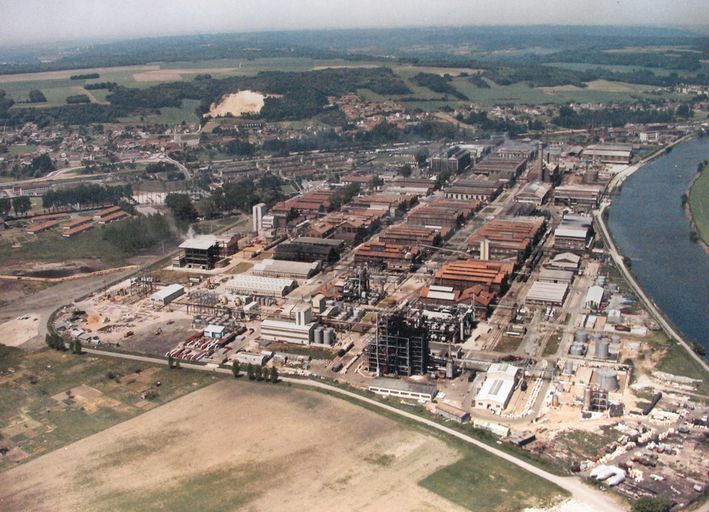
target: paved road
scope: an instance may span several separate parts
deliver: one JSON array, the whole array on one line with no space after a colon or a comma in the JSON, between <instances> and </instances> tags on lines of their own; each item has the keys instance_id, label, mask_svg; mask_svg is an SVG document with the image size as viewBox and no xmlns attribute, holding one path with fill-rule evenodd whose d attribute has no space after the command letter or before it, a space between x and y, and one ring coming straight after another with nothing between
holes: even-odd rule
<instances>
[{"instance_id":1,"label":"paved road","mask_svg":"<svg viewBox=\"0 0 709 512\"><path fill-rule=\"evenodd\" d=\"M526 471L557 485L571 494L584 510L590 512L621 512L627 509L610 495L601 492L585 484L578 477L564 477L555 475L517 458L511 454L486 444L469 436L439 423L360 395L319 381L286 377L280 378L284 382L326 391L356 400L438 430L465 442L484 450L489 453L515 465ZM152 357L97 350L89 348L82 349L88 353L158 364L167 364L166 360ZM210 368L205 366L180 362L182 368L231 374L231 370L223 368Z\"/></svg>"}]
</instances>

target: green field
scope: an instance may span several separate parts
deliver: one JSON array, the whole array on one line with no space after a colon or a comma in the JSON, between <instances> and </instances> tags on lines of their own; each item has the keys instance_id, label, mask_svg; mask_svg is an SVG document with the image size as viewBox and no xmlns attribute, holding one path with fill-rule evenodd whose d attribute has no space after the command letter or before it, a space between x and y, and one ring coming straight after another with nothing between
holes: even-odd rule
<instances>
[{"instance_id":1,"label":"green field","mask_svg":"<svg viewBox=\"0 0 709 512\"><path fill-rule=\"evenodd\" d=\"M98 432L184 394L215 381L217 377L203 372L186 373L138 362L73 355L68 352L58 352L47 349L32 353L0 345L0 444L27 454L23 461L51 451ZM83 385L98 391L86 401L78 392L72 400L65 392ZM16 464L5 457L0 457L0 471ZM150 388L157 394L149 400L140 399L141 394ZM62 400L54 399L59 393L67 397ZM160 387L155 387L156 381L160 381Z\"/></svg>"},{"instance_id":2,"label":"green field","mask_svg":"<svg viewBox=\"0 0 709 512\"><path fill-rule=\"evenodd\" d=\"M531 478L529 474L504 465L497 459L488 455L476 448L458 447L463 456L461 460L437 471L421 481L419 485L471 511L510 512L519 511L532 507L539 508L552 505L560 494L559 489L545 480ZM490 487L501 488L504 492L490 492Z\"/></svg>"},{"instance_id":3,"label":"green field","mask_svg":"<svg viewBox=\"0 0 709 512\"><path fill-rule=\"evenodd\" d=\"M709 243L709 173L703 172L694 182L689 193L689 205L693 221L697 227L698 233L705 243Z\"/></svg>"}]
</instances>

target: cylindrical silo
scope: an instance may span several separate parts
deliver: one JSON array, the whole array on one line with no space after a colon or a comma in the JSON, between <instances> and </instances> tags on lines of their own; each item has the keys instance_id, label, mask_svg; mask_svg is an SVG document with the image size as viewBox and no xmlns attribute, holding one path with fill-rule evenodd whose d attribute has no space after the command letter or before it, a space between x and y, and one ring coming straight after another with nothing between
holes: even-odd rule
<instances>
[{"instance_id":1,"label":"cylindrical silo","mask_svg":"<svg viewBox=\"0 0 709 512\"><path fill-rule=\"evenodd\" d=\"M324 344L329 345L334 345L335 341L335 332L333 328L329 327L324 330L324 338L323 340Z\"/></svg>"},{"instance_id":2,"label":"cylindrical silo","mask_svg":"<svg viewBox=\"0 0 709 512\"><path fill-rule=\"evenodd\" d=\"M598 386L610 392L615 391L619 388L618 378L617 373L613 370L607 368L603 368L598 370Z\"/></svg>"},{"instance_id":3,"label":"cylindrical silo","mask_svg":"<svg viewBox=\"0 0 709 512\"><path fill-rule=\"evenodd\" d=\"M604 360L609 358L609 342L608 338L603 338L596 343L595 357L599 359L604 359Z\"/></svg>"},{"instance_id":4,"label":"cylindrical silo","mask_svg":"<svg viewBox=\"0 0 709 512\"><path fill-rule=\"evenodd\" d=\"M324 329L321 327L316 327L314 331L314 343L317 344L322 344L323 342L323 333Z\"/></svg>"},{"instance_id":5,"label":"cylindrical silo","mask_svg":"<svg viewBox=\"0 0 709 512\"><path fill-rule=\"evenodd\" d=\"M571 361L566 361L563 372L566 375L572 375L573 373L573 362Z\"/></svg>"},{"instance_id":6,"label":"cylindrical silo","mask_svg":"<svg viewBox=\"0 0 709 512\"><path fill-rule=\"evenodd\" d=\"M583 343L576 343L576 342L571 345L570 354L574 356L583 356L585 352L585 347Z\"/></svg>"},{"instance_id":7,"label":"cylindrical silo","mask_svg":"<svg viewBox=\"0 0 709 512\"><path fill-rule=\"evenodd\" d=\"M575 342L580 343L585 343L587 340L588 336L586 331L584 330L577 330L575 336Z\"/></svg>"},{"instance_id":8,"label":"cylindrical silo","mask_svg":"<svg viewBox=\"0 0 709 512\"><path fill-rule=\"evenodd\" d=\"M583 409L586 410L591 410L592 406L592 390L590 386L587 386L584 391L583 404Z\"/></svg>"}]
</instances>

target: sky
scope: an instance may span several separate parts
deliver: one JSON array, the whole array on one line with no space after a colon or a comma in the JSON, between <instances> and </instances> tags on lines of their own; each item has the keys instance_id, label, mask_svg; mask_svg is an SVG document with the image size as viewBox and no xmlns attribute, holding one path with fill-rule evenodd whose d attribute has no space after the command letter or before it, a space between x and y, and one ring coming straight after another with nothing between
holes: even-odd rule
<instances>
[{"instance_id":1,"label":"sky","mask_svg":"<svg viewBox=\"0 0 709 512\"><path fill-rule=\"evenodd\" d=\"M429 26L559 24L586 25L649 25L666 26L709 25L709 8L705 0L375 0L0 0L0 43L20 45L29 43L91 39L108 39L203 33L338 28Z\"/></svg>"}]
</instances>

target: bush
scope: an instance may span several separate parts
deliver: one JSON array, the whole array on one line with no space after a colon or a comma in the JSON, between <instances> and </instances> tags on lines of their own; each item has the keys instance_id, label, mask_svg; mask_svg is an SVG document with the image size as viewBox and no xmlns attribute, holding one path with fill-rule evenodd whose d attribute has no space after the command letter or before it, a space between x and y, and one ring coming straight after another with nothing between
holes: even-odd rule
<instances>
[{"instance_id":1,"label":"bush","mask_svg":"<svg viewBox=\"0 0 709 512\"><path fill-rule=\"evenodd\" d=\"M633 512L670 512L673 505L672 501L662 496L656 497L641 497L633 503Z\"/></svg>"}]
</instances>

